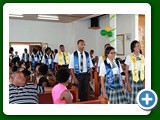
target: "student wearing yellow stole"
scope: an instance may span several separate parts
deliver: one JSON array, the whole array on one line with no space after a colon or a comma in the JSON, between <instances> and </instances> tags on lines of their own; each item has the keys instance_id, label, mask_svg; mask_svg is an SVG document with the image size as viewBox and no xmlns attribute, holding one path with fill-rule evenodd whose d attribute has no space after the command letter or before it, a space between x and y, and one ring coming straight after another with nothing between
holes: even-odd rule
<instances>
[{"instance_id":1,"label":"student wearing yellow stole","mask_svg":"<svg viewBox=\"0 0 160 120\"><path fill-rule=\"evenodd\" d=\"M131 104L135 104L137 103L136 101L136 97L137 95L140 90L144 89L145 86L144 85L145 83L144 81L145 77L144 79L145 74L144 76L145 70L144 72L145 67L145 63L144 56L140 53L141 49L140 44L138 41L134 40L131 44L130 46L131 50L132 53L127 56L126 59L125 63L126 65L126 69L125 73L126 77L127 86L130 97L130 102Z\"/></svg>"},{"instance_id":2,"label":"student wearing yellow stole","mask_svg":"<svg viewBox=\"0 0 160 120\"><path fill-rule=\"evenodd\" d=\"M66 52L65 49L64 45L61 45L59 46L60 50L56 55L54 61L56 64L56 69L58 69L62 67L68 68L70 58L70 54L67 50Z\"/></svg>"},{"instance_id":3,"label":"student wearing yellow stole","mask_svg":"<svg viewBox=\"0 0 160 120\"><path fill-rule=\"evenodd\" d=\"M99 57L98 66L98 71L99 73L99 69L102 62L104 62L104 61L106 58L105 54L104 54ZM105 49L108 47L110 47L110 44L105 44L104 47L104 51L105 53Z\"/></svg>"},{"instance_id":4,"label":"student wearing yellow stole","mask_svg":"<svg viewBox=\"0 0 160 120\"><path fill-rule=\"evenodd\" d=\"M119 61L115 59L115 49L112 47L107 47L106 51L105 49L106 60L103 60L105 61L101 63L100 67L100 71L99 75L101 78L102 95L104 97L108 99L110 104L124 104L126 103L124 93L122 88L123 88L122 82L122 78L121 74L123 71L122 69Z\"/></svg>"}]
</instances>

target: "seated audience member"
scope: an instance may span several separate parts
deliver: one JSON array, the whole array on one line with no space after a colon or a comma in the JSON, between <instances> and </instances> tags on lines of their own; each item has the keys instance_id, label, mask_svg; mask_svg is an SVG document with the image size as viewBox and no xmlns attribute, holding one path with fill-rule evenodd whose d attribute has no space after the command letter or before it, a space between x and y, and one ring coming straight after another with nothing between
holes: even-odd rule
<instances>
[{"instance_id":1,"label":"seated audience member","mask_svg":"<svg viewBox=\"0 0 160 120\"><path fill-rule=\"evenodd\" d=\"M39 71L39 67L43 64L40 63L36 65L35 69L34 74L36 78L36 83L39 83L39 79L41 78L41 75Z\"/></svg>"},{"instance_id":2,"label":"seated audience member","mask_svg":"<svg viewBox=\"0 0 160 120\"><path fill-rule=\"evenodd\" d=\"M17 66L13 66L12 71L13 74L15 72L18 71L18 67Z\"/></svg>"},{"instance_id":3,"label":"seated audience member","mask_svg":"<svg viewBox=\"0 0 160 120\"><path fill-rule=\"evenodd\" d=\"M19 61L18 65L19 69L19 71L21 71L25 70L26 66L25 68L25 62L23 61Z\"/></svg>"},{"instance_id":4,"label":"seated audience member","mask_svg":"<svg viewBox=\"0 0 160 120\"><path fill-rule=\"evenodd\" d=\"M27 83L27 80L25 78L23 73L19 71L18 72L14 72L11 76L11 84L9 86L9 104L38 104L38 94L40 93L44 93L44 88L33 83ZM50 89L45 89L48 90Z\"/></svg>"},{"instance_id":5,"label":"seated audience member","mask_svg":"<svg viewBox=\"0 0 160 120\"><path fill-rule=\"evenodd\" d=\"M39 67L39 71L41 75L41 79L40 77L38 85L41 86L46 87L50 87L50 84L47 78L48 66L45 64L44 64Z\"/></svg>"},{"instance_id":6,"label":"seated audience member","mask_svg":"<svg viewBox=\"0 0 160 120\"><path fill-rule=\"evenodd\" d=\"M60 84L58 84L55 86L54 87L52 90L52 96L54 105L55 104L67 104L72 103L73 96L72 95L69 91L66 86L68 86L69 81L68 81L70 74L67 68L60 68L57 73L56 76L56 78L59 83Z\"/></svg>"},{"instance_id":7,"label":"seated audience member","mask_svg":"<svg viewBox=\"0 0 160 120\"><path fill-rule=\"evenodd\" d=\"M30 71L29 71L25 69L25 70L22 71L22 73L23 73L26 80L26 82L31 82L31 78L30 73L31 75Z\"/></svg>"}]
</instances>

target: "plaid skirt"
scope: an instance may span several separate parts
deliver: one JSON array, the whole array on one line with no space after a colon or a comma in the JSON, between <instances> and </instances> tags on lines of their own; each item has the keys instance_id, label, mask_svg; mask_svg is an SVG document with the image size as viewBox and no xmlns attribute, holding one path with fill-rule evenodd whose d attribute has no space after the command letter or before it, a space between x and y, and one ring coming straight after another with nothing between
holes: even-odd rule
<instances>
[{"instance_id":1,"label":"plaid skirt","mask_svg":"<svg viewBox=\"0 0 160 120\"><path fill-rule=\"evenodd\" d=\"M127 103L125 100L124 92L123 92L122 88L119 83L118 76L119 75L115 75L114 86L115 84L115 89L114 90L110 89L107 83L107 77L105 77L105 86L108 97L110 104L123 104Z\"/></svg>"},{"instance_id":2,"label":"plaid skirt","mask_svg":"<svg viewBox=\"0 0 160 120\"><path fill-rule=\"evenodd\" d=\"M129 76L129 80L131 87L132 91L131 89L131 92L129 92L130 99L130 103L133 104L137 104L136 99L138 92L142 90L143 88L144 90L144 81L140 80L137 82L133 81L132 73L130 71ZM139 73L139 79L140 77L140 71Z\"/></svg>"}]
</instances>

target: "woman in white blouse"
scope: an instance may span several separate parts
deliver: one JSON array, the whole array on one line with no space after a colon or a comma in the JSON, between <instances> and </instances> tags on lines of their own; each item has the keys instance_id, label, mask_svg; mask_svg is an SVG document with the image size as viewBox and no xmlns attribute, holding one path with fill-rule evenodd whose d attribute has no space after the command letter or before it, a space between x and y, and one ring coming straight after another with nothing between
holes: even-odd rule
<instances>
[{"instance_id":1,"label":"woman in white blouse","mask_svg":"<svg viewBox=\"0 0 160 120\"><path fill-rule=\"evenodd\" d=\"M121 104L125 103L124 93L122 89L122 82L121 75L122 69L119 61L117 60L115 60L115 49L112 47L107 47L107 49L105 49L105 54L107 58L105 61L101 63L100 68L100 72L99 77L100 75L101 79L102 95L109 100L110 104Z\"/></svg>"},{"instance_id":2,"label":"woman in white blouse","mask_svg":"<svg viewBox=\"0 0 160 120\"><path fill-rule=\"evenodd\" d=\"M141 53L141 49L140 44L138 41L134 40L131 44L130 49L131 47L131 54L129 54L126 58L125 65L126 63L126 73L125 71L127 86L130 97L130 103L132 104L136 104L136 97L139 91L143 89L144 89L144 83L145 85L144 78L144 65L145 67L144 57Z\"/></svg>"}]
</instances>

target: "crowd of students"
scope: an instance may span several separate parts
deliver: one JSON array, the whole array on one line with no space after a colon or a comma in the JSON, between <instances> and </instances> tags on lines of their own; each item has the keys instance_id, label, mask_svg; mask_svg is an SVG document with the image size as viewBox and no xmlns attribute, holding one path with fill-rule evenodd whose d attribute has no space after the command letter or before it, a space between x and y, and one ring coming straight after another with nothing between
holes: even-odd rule
<instances>
[{"instance_id":1,"label":"crowd of students","mask_svg":"<svg viewBox=\"0 0 160 120\"><path fill-rule=\"evenodd\" d=\"M44 54L40 47L33 49L31 54L28 53L27 49L25 49L21 59L21 61L16 51L16 55L13 54L14 49L11 47L9 51L9 73L10 77L9 92L9 104L32 104L38 103L38 94L46 92L52 92L53 103L57 104L72 103L73 96L68 90L70 83L78 88L78 97L79 101L87 101L89 97L88 90L89 83L93 81L94 77L92 73L95 71L99 73L101 88L101 96L105 97L109 102L111 104L136 104L136 96L140 90L144 89L145 86L144 69L145 66L144 57L141 53L140 43L135 40L130 44L131 52L124 61L115 57L116 54L115 49L109 44L105 44L104 49L104 53L100 57L96 56L94 58L94 50L91 50L90 53L84 51L85 47L85 41L81 39L77 41L77 50L71 54L67 51L65 49L64 45L60 45L59 50L52 51L50 47L46 48Z\"/></svg>"}]
</instances>

